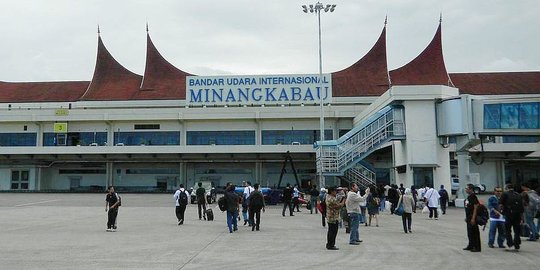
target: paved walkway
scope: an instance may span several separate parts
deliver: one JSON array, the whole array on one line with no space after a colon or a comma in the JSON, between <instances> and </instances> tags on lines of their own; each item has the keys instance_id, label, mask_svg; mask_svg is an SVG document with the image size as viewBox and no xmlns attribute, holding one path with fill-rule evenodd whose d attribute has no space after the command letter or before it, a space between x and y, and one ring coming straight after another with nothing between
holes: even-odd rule
<instances>
[{"instance_id":1,"label":"paved walkway","mask_svg":"<svg viewBox=\"0 0 540 270\"><path fill-rule=\"evenodd\" d=\"M212 222L198 220L195 204L187 208L185 225L177 226L174 210L172 195L156 194L122 194L123 204L119 212L118 231L114 233L105 232L106 216L104 194L0 194L0 269L329 269L334 266L338 269L367 267L381 269L506 269L537 269L540 262L540 242L523 242L521 251L517 253L487 248L487 229L482 234L482 253L472 253L461 250L467 243L463 209L452 208L439 220L428 220L424 214L413 215L413 234L404 234L401 229L401 218L383 213L380 218L380 227L360 227L360 237L365 241L359 246L348 246L348 236L342 228L338 233L337 244L339 251L329 251L325 249L326 229L322 227L320 215L311 215L305 208L293 217L281 217L281 206L270 206L262 216L261 232L253 232L241 223L238 233L229 234L226 226L225 215L213 205L216 220Z\"/></svg>"}]
</instances>

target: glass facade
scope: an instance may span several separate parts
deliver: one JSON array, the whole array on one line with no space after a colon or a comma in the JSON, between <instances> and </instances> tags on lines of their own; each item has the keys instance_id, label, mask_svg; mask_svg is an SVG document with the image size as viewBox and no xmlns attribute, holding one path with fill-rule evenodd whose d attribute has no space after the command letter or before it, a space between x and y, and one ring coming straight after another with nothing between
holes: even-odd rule
<instances>
[{"instance_id":1,"label":"glass facade","mask_svg":"<svg viewBox=\"0 0 540 270\"><path fill-rule=\"evenodd\" d=\"M128 146L139 145L180 145L180 131L148 131L146 132L114 132L114 145L121 144Z\"/></svg>"},{"instance_id":2,"label":"glass facade","mask_svg":"<svg viewBox=\"0 0 540 270\"><path fill-rule=\"evenodd\" d=\"M255 131L187 131L187 145L255 145Z\"/></svg>"},{"instance_id":3,"label":"glass facade","mask_svg":"<svg viewBox=\"0 0 540 270\"><path fill-rule=\"evenodd\" d=\"M484 129L538 129L540 125L539 103L505 103L501 104L484 104Z\"/></svg>"},{"instance_id":4,"label":"glass facade","mask_svg":"<svg viewBox=\"0 0 540 270\"><path fill-rule=\"evenodd\" d=\"M0 133L0 146L36 146L37 144L37 134L35 133Z\"/></svg>"},{"instance_id":5,"label":"glass facade","mask_svg":"<svg viewBox=\"0 0 540 270\"><path fill-rule=\"evenodd\" d=\"M262 144L265 145L288 144L296 143L305 144L312 144L320 139L319 130L262 130ZM332 130L325 130L325 140L333 140L333 135Z\"/></svg>"}]
</instances>

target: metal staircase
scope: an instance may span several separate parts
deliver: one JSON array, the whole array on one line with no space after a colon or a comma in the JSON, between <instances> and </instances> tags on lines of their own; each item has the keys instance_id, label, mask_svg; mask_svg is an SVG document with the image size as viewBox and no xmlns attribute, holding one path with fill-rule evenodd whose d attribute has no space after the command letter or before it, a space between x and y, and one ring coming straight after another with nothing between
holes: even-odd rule
<instances>
[{"instance_id":1,"label":"metal staircase","mask_svg":"<svg viewBox=\"0 0 540 270\"><path fill-rule=\"evenodd\" d=\"M322 174L328 176L344 176L350 182L357 182L363 186L367 186L375 183L375 174L372 170L361 164L359 162L377 149L381 145L392 140L400 140L405 139L405 133L404 110L403 106L386 106L362 123L351 130L337 140L319 141L315 144L317 156L317 166L318 170L322 170Z\"/></svg>"}]
</instances>

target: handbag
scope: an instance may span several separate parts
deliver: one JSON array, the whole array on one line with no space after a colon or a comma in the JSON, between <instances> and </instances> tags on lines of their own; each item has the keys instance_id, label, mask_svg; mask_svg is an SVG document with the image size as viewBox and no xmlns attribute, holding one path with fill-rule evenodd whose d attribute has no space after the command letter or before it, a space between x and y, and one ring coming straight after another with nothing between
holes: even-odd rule
<instances>
[{"instance_id":1,"label":"handbag","mask_svg":"<svg viewBox=\"0 0 540 270\"><path fill-rule=\"evenodd\" d=\"M398 216L402 216L404 213L404 208L402 203L394 210L394 214Z\"/></svg>"}]
</instances>

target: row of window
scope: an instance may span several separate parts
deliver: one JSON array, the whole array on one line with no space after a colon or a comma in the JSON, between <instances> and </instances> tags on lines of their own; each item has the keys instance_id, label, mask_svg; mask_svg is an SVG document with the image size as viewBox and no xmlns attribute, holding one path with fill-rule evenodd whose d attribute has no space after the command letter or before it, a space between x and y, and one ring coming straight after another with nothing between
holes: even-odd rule
<instances>
[{"instance_id":1,"label":"row of window","mask_svg":"<svg viewBox=\"0 0 540 270\"><path fill-rule=\"evenodd\" d=\"M255 145L255 131L187 131L187 145ZM141 132L114 132L113 145L180 145L180 132L176 131L167 131ZM109 145L106 132L79 132L57 133L47 132L43 134L43 146L88 146ZM319 130L263 130L262 135L262 145L293 144L312 144L319 139ZM0 146L37 146L37 133L0 133ZM332 134L332 130L325 130L325 139L329 140L333 138ZM340 134L345 133L341 129Z\"/></svg>"},{"instance_id":2,"label":"row of window","mask_svg":"<svg viewBox=\"0 0 540 270\"><path fill-rule=\"evenodd\" d=\"M540 116L539 111L540 103L514 103L492 104L484 104L484 129L538 129L540 126Z\"/></svg>"}]
</instances>

